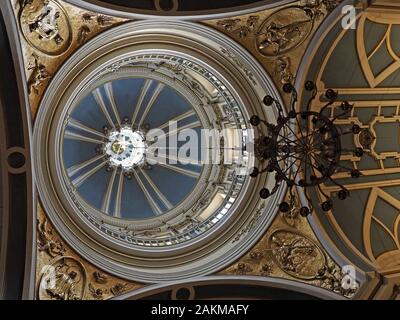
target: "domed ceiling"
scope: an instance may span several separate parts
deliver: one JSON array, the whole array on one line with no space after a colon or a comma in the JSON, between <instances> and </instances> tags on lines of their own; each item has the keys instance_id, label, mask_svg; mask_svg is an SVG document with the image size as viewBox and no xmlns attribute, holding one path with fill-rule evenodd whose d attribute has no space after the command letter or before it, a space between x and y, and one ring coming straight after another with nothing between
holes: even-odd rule
<instances>
[{"instance_id":1,"label":"domed ceiling","mask_svg":"<svg viewBox=\"0 0 400 320\"><path fill-rule=\"evenodd\" d=\"M129 220L139 220L162 215L183 201L193 190L201 174L202 165L183 165L174 164L167 160L163 166L156 164L152 166L147 162L146 156L149 148L156 148L155 144L145 140L145 132L153 128L168 127L169 120L178 119L175 133L167 130L165 139L176 136L183 128L201 128L200 122L189 102L174 89L157 81L141 78L126 78L112 81L100 86L82 99L71 113L64 135L63 150L64 165L69 178L79 194L89 204L106 215ZM199 163L201 159L194 159Z\"/></svg>"},{"instance_id":2,"label":"domed ceiling","mask_svg":"<svg viewBox=\"0 0 400 320\"><path fill-rule=\"evenodd\" d=\"M15 82L20 94L21 119L13 122L25 125L26 141L1 124L10 142L6 147L1 144L0 168L8 171L1 178L5 208L19 212L25 208L28 228L25 252L33 253L26 260L25 297L51 300L165 297L175 299L243 297L275 298L283 296L331 299L397 298L400 281L398 268L400 223L398 197L398 72L400 49L396 43L400 22L397 4L381 0L376 4L357 2L355 28L343 28L344 6L355 4L348 0L216 1L166 0L131 1L107 0L9 0L0 4L2 25L7 21L11 47L6 49L20 62L15 68ZM336 119L332 136L325 135L320 145L335 138L340 152L329 158L339 167L350 167L360 173L357 181L344 172L336 172L327 179L312 179L307 190L296 177L303 167L284 161L298 153L307 153L307 148L296 149L291 139L302 133L302 124L309 127L304 110L318 116L322 109L327 124ZM338 93L338 101L350 101L351 113L338 115L339 102L334 101L325 108L328 88ZM267 164L272 148L271 135L278 140L280 173ZM20 203L7 194L22 181L26 184ZM361 131L356 135L341 135L356 125ZM364 156L340 151L363 149ZM2 240L10 238L3 227L0 234ZM328 196L332 203L328 208L321 205ZM4 276L11 274L13 264L9 262ZM297 129L294 117L304 115ZM293 180L281 177L286 174L296 176ZM310 88L308 80L312 80L317 86ZM3 187L10 178L10 190ZM342 188L350 191L343 198ZM232 293L233 287L244 292ZM14 167L12 159L20 160ZM0 108L4 99L0 93Z\"/></svg>"},{"instance_id":3,"label":"domed ceiling","mask_svg":"<svg viewBox=\"0 0 400 320\"><path fill-rule=\"evenodd\" d=\"M247 171L252 162L251 147L253 132L249 127L249 113L259 113L272 121L277 116L274 110L265 113L259 109L258 100L267 92L280 99L269 78L265 76L256 62L252 65L247 65L251 57L227 38L207 27L180 22L164 22L156 43L148 43L159 28L157 22L126 23L103 34L73 54L53 79L45 94L36 119L35 142L37 149L38 183L44 206L53 214L51 220L76 249L88 258L96 256L102 267L125 277L146 281L163 281L188 277L194 274L204 273L228 263L255 241L258 234L264 230L277 210L276 204L283 196L284 187L278 188L274 197L261 201L257 191L264 185L271 185L274 177L268 176L250 181ZM235 240L242 224L256 213L265 222L252 230L246 238ZM244 67L240 70L223 53L229 50ZM98 54L94 47L102 51L102 59L95 59ZM115 255L116 261L110 264L109 254ZM254 212L254 208L271 208ZM161 262L160 256L168 260Z\"/></svg>"}]
</instances>

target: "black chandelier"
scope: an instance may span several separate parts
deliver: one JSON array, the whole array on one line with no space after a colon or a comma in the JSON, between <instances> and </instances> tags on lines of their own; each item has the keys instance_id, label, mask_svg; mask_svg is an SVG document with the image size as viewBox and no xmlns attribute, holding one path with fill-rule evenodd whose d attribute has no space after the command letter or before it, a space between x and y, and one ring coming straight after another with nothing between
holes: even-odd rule
<instances>
[{"instance_id":1,"label":"black chandelier","mask_svg":"<svg viewBox=\"0 0 400 320\"><path fill-rule=\"evenodd\" d=\"M293 85L288 83L283 86L283 91L291 95L291 105L286 116L280 102L268 95L263 99L263 104L269 108L275 106L278 116L276 124L271 124L255 115L251 117L250 122L254 127L265 128L255 142L254 148L255 155L259 162L259 166L252 169L250 176L254 178L263 173L275 173L275 185L271 190L264 188L260 190L260 197L265 199L276 193L282 183L286 183L289 189L290 200L293 198L293 188L298 187L305 189L305 194L311 207L311 200L306 189L310 187L317 187L324 199L320 204L323 211L328 211L332 209L333 199L322 190L321 183L330 182L338 186L340 190L337 194L337 199L344 200L349 196L349 191L341 184L334 179L333 175L339 172L347 172L353 178L361 177L361 172L357 169L345 167L340 161L342 153L352 153L358 157L362 157L364 152L362 148L356 148L351 150L342 148L341 137L347 134L359 135L361 128L354 123L349 129L343 130L333 123L339 118L348 115L354 107L347 101L340 102L340 111L332 118L324 114L327 108L338 102L338 93L331 89L326 90L324 97L327 101L319 112L309 111L310 107L318 92L316 85L311 81L307 81L304 89L312 94L305 108L296 108L298 104L297 93ZM282 201L279 206L280 211L286 213L293 209L293 202ZM299 209L302 216L308 216L313 209L305 206Z\"/></svg>"}]
</instances>

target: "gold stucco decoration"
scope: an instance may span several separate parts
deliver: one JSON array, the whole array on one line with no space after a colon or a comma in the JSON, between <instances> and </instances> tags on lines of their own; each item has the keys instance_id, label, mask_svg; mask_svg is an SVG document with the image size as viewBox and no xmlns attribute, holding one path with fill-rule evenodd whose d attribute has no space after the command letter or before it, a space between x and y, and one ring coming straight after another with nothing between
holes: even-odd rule
<instances>
[{"instance_id":1,"label":"gold stucco decoration","mask_svg":"<svg viewBox=\"0 0 400 320\"><path fill-rule=\"evenodd\" d=\"M84 10L60 0L11 0L14 8L15 18L19 26L21 37L21 46L23 54L25 69L27 88L28 86L29 100L33 118L35 117L43 94L48 84L52 77L63 63L82 45L101 32L127 20L121 18L108 16Z\"/></svg>"},{"instance_id":2,"label":"gold stucco decoration","mask_svg":"<svg viewBox=\"0 0 400 320\"><path fill-rule=\"evenodd\" d=\"M145 285L138 283L115 277L99 269L89 262L83 259L71 249L68 245L58 234L48 219L40 204L37 206L38 226L37 232L38 240L37 244L36 293L37 298L41 300L102 300L109 299L127 292L135 290Z\"/></svg>"},{"instance_id":3,"label":"gold stucco decoration","mask_svg":"<svg viewBox=\"0 0 400 320\"><path fill-rule=\"evenodd\" d=\"M235 263L219 273L222 275L248 275L264 277L275 277L298 281L317 286L336 293L348 298L352 298L359 288L358 282L348 288L342 286L342 282L346 274L328 255L319 243L310 226L306 218L301 217L299 211L300 207L297 193L291 196L287 195L288 202L294 203L293 209L288 213L278 215L266 233L252 249Z\"/></svg>"}]
</instances>

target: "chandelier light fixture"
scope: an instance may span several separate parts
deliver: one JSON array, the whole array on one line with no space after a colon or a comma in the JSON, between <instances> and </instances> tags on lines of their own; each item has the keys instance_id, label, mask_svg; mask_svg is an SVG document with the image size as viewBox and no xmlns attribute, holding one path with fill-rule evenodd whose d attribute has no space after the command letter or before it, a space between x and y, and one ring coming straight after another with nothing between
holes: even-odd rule
<instances>
[{"instance_id":1,"label":"chandelier light fixture","mask_svg":"<svg viewBox=\"0 0 400 320\"><path fill-rule=\"evenodd\" d=\"M358 157L362 157L364 152L362 148L346 149L342 147L342 137L347 134L358 135L362 129L356 124L345 130L334 123L337 119L347 115L351 112L353 106L347 101L338 102L338 92L331 89L326 90L324 97L327 102L318 112L310 110L311 105L317 96L317 86L311 81L306 81L304 89L312 94L305 107L299 106L298 95L293 85L286 83L283 87L284 92L291 95L291 104L286 115L279 101L268 95L264 98L263 103L267 109L275 107L278 113L277 123L273 124L261 119L256 115L251 116L250 123L260 129L260 135L255 141L255 155L258 161L258 167L254 167L249 175L254 178L265 173L275 173L275 184L272 189L264 188L260 190L260 197L265 199L276 193L282 183L286 183L289 189L289 198L293 200L293 188L303 188L310 205L300 208L300 215L307 216L312 212L310 196L307 192L307 188L318 188L323 198L320 204L323 211L330 211L333 206L333 197L326 194L321 188L321 184L330 183L337 185L340 189L335 196L342 201L349 197L349 192L342 184L335 180L334 175L340 172L346 172L353 178L358 178L362 175L359 170L347 167L341 163L341 156L346 153L351 153ZM284 213L291 212L293 205L292 201L282 201L279 206L280 211ZM333 118L325 113L328 109L339 102L339 111Z\"/></svg>"}]
</instances>

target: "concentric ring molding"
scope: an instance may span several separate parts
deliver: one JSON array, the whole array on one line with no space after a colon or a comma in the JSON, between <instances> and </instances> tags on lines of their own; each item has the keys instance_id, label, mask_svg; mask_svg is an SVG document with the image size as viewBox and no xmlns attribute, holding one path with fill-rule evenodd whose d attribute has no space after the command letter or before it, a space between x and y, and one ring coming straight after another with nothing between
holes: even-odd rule
<instances>
[{"instance_id":1,"label":"concentric ring molding","mask_svg":"<svg viewBox=\"0 0 400 320\"><path fill-rule=\"evenodd\" d=\"M274 186L274 177L266 175L253 180L247 179L234 211L219 224L214 227L200 237L179 245L167 248L139 248L119 241L101 233L89 223L72 203L68 195L64 193L60 183L62 174L57 162L57 130L62 124L52 121L60 116L82 90L87 89L80 85L88 79L96 78L100 70L124 58L146 51L172 52L194 61L216 75L225 85L238 102L247 119L254 113L272 122L276 121L276 114L273 110L263 111L260 101L268 93L280 101L280 97L267 74L256 60L244 49L227 37L217 31L202 25L185 22L159 21L143 21L124 24L105 32L83 46L63 65L54 77L44 95L37 117L34 130L34 138L37 186L44 208L53 224L66 242L82 256L104 270L123 278L145 282L159 282L179 280L213 273L231 263L249 249L263 234L277 212L277 205L283 198L286 186L282 186L274 196L267 200L261 200L258 195L258 190L264 186Z\"/></svg>"}]
</instances>

